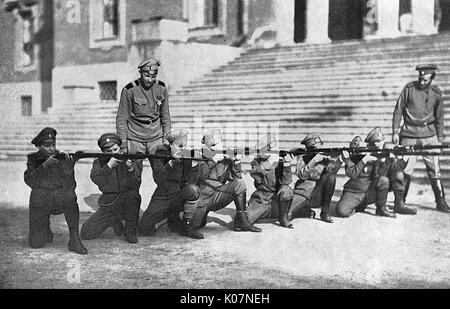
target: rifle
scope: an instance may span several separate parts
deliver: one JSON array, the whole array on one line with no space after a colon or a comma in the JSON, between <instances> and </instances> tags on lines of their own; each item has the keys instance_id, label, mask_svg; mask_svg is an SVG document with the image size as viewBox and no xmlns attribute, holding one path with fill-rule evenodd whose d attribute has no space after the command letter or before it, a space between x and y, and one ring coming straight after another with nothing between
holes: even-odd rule
<instances>
[{"instance_id":1,"label":"rifle","mask_svg":"<svg viewBox=\"0 0 450 309\"><path fill-rule=\"evenodd\" d=\"M178 160L172 156L168 155L146 154L138 153L134 154L110 153L94 153L78 151L74 153L68 153L68 155L72 157L76 160L87 158L92 158L107 159L114 158L120 160L128 160L128 159L132 160L153 159ZM199 158L195 157L195 151L190 149L190 156L184 156L177 159L181 160L202 161L210 161L210 159L204 158ZM59 160L65 160L65 153L61 153L56 154L55 158Z\"/></svg>"},{"instance_id":2,"label":"rifle","mask_svg":"<svg viewBox=\"0 0 450 309\"><path fill-rule=\"evenodd\" d=\"M360 155L371 154L377 156L389 156L389 154L393 154L397 156L438 156L443 154L439 151L428 151L431 150L441 150L445 149L450 148L450 145L430 145L420 146L395 146L392 148L385 148L381 149L374 146L361 147L355 148L346 147L306 149L300 148L295 149L288 151L284 150L280 151L280 155L285 155L290 154L294 156L300 155L311 154L322 154L330 156L335 156L340 154L344 151L350 152L350 155L362 154Z\"/></svg>"}]
</instances>

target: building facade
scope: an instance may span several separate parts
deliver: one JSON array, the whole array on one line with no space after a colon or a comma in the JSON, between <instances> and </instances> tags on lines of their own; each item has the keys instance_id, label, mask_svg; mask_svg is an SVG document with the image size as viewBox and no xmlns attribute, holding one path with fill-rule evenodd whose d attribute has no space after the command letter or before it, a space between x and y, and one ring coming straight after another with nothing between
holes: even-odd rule
<instances>
[{"instance_id":1,"label":"building facade","mask_svg":"<svg viewBox=\"0 0 450 309\"><path fill-rule=\"evenodd\" d=\"M44 114L51 108L60 108L78 102L117 102L120 90L124 85L138 76L136 66L144 57L155 56L162 61L160 78L166 82L171 91L233 59L247 48L268 48L279 45L308 44L325 43L342 40L363 40L413 35L428 35L450 30L450 0L100 0L3 0L0 15L1 38L0 51L0 105L3 112L26 116Z\"/></svg>"}]
</instances>

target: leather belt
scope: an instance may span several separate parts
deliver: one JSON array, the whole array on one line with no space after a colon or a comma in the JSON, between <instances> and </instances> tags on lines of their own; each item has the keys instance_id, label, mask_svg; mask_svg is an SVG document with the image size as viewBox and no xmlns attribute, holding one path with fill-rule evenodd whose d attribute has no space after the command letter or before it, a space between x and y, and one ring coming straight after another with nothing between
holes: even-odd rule
<instances>
[{"instance_id":1,"label":"leather belt","mask_svg":"<svg viewBox=\"0 0 450 309\"><path fill-rule=\"evenodd\" d=\"M157 117L157 118L149 120L143 120L138 118L134 118L134 120L142 124L148 124L146 125L152 124L159 120L159 117Z\"/></svg>"}]
</instances>

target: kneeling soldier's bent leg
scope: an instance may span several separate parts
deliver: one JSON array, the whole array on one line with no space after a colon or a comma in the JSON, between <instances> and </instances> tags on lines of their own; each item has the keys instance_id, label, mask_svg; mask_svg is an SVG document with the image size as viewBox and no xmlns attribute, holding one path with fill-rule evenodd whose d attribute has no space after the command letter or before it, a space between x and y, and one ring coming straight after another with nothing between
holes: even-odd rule
<instances>
[{"instance_id":1,"label":"kneeling soldier's bent leg","mask_svg":"<svg viewBox=\"0 0 450 309\"><path fill-rule=\"evenodd\" d=\"M66 206L64 213L69 230L70 239L69 242L69 250L79 254L87 254L88 252L86 248L83 245L80 239L79 230L79 210L78 205L76 201L76 197L70 204Z\"/></svg>"},{"instance_id":2,"label":"kneeling soldier's bent leg","mask_svg":"<svg viewBox=\"0 0 450 309\"><path fill-rule=\"evenodd\" d=\"M394 218L396 217L394 213L389 212L386 207L387 196L389 191L389 180L387 177L383 176L379 176L378 179L373 180L376 181L375 187L376 193L376 215L379 216Z\"/></svg>"},{"instance_id":3,"label":"kneeling soldier's bent leg","mask_svg":"<svg viewBox=\"0 0 450 309\"><path fill-rule=\"evenodd\" d=\"M234 230L237 231L261 232L261 229L256 227L249 221L247 213L247 208L246 187L244 181L241 179L235 180L236 184L233 199L234 197L234 202L236 207L236 211L235 224Z\"/></svg>"},{"instance_id":4,"label":"kneeling soldier's bent leg","mask_svg":"<svg viewBox=\"0 0 450 309\"><path fill-rule=\"evenodd\" d=\"M138 229L140 235L147 236L151 236L155 233L159 226L161 226L163 221L167 219L168 211L169 200L165 199L157 199L152 197L148 207L144 212L140 220Z\"/></svg>"},{"instance_id":5,"label":"kneeling soldier's bent leg","mask_svg":"<svg viewBox=\"0 0 450 309\"><path fill-rule=\"evenodd\" d=\"M45 246L48 240L48 230L49 211L43 206L39 207L30 207L29 212L29 244L31 248L41 248Z\"/></svg>"},{"instance_id":6,"label":"kneeling soldier's bent leg","mask_svg":"<svg viewBox=\"0 0 450 309\"><path fill-rule=\"evenodd\" d=\"M289 213L293 198L293 191L289 186L283 185L280 189L278 193L279 203L279 222L282 227L290 228L294 228L290 221L289 218Z\"/></svg>"},{"instance_id":7,"label":"kneeling soldier's bent leg","mask_svg":"<svg viewBox=\"0 0 450 309\"><path fill-rule=\"evenodd\" d=\"M336 210L337 215L344 218L352 216L355 212L355 209L359 206L363 205L365 197L365 193L348 192L344 191L337 205Z\"/></svg>"},{"instance_id":8,"label":"kneeling soldier's bent leg","mask_svg":"<svg viewBox=\"0 0 450 309\"><path fill-rule=\"evenodd\" d=\"M183 188L181 196L184 202L183 207L183 219L181 233L184 237L185 236L196 239L201 239L205 236L195 227L193 222L195 214L197 209L197 205L200 194L200 190L199 190L198 186L192 184ZM176 211L178 216L179 211Z\"/></svg>"},{"instance_id":9,"label":"kneeling soldier's bent leg","mask_svg":"<svg viewBox=\"0 0 450 309\"><path fill-rule=\"evenodd\" d=\"M128 242L133 243L138 243L137 235L137 231L139 218L139 213L141 202L141 198L140 194L136 191L132 190L129 190L123 193L122 200L122 206L124 210L125 216L125 224L124 233L126 238Z\"/></svg>"},{"instance_id":10,"label":"kneeling soldier's bent leg","mask_svg":"<svg viewBox=\"0 0 450 309\"><path fill-rule=\"evenodd\" d=\"M321 212L320 216L322 221L329 223L334 223L329 213L330 206L333 195L335 190L336 180L336 175L332 173L324 173L321 177L314 191L312 200L316 200L318 196L319 204L316 206L321 207Z\"/></svg>"},{"instance_id":11,"label":"kneeling soldier's bent leg","mask_svg":"<svg viewBox=\"0 0 450 309\"><path fill-rule=\"evenodd\" d=\"M112 206L108 207L101 207L82 225L81 230L81 238L84 240L90 240L98 238L105 230L113 225L115 221L116 217L113 207L116 206Z\"/></svg>"}]
</instances>

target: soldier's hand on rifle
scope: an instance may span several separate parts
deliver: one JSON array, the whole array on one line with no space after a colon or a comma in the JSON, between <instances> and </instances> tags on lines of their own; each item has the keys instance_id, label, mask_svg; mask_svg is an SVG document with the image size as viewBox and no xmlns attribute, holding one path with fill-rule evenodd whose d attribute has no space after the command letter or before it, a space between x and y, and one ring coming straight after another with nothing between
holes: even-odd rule
<instances>
[{"instance_id":1,"label":"soldier's hand on rifle","mask_svg":"<svg viewBox=\"0 0 450 309\"><path fill-rule=\"evenodd\" d=\"M395 133L394 135L393 133L392 140L392 141L394 145L398 145L400 141L399 134Z\"/></svg>"},{"instance_id":2,"label":"soldier's hand on rifle","mask_svg":"<svg viewBox=\"0 0 450 309\"><path fill-rule=\"evenodd\" d=\"M377 157L373 156L369 153L365 155L362 160L365 164L375 161L379 160L378 159Z\"/></svg>"},{"instance_id":3,"label":"soldier's hand on rifle","mask_svg":"<svg viewBox=\"0 0 450 309\"><path fill-rule=\"evenodd\" d=\"M289 154L287 154L287 155L283 157L285 165L291 165L293 160L293 157Z\"/></svg>"},{"instance_id":4,"label":"soldier's hand on rifle","mask_svg":"<svg viewBox=\"0 0 450 309\"><path fill-rule=\"evenodd\" d=\"M202 152L197 150L196 151L195 149L193 158L195 158L199 159L203 158ZM192 160L192 167L194 167L198 166L199 162L200 161Z\"/></svg>"},{"instance_id":5,"label":"soldier's hand on rifle","mask_svg":"<svg viewBox=\"0 0 450 309\"><path fill-rule=\"evenodd\" d=\"M130 172L134 170L134 168L135 168L132 160L128 159L125 163L128 168L128 172L129 170Z\"/></svg>"},{"instance_id":6,"label":"soldier's hand on rifle","mask_svg":"<svg viewBox=\"0 0 450 309\"><path fill-rule=\"evenodd\" d=\"M242 160L243 156L242 154L236 154L238 155L234 156L234 161L236 162L240 162Z\"/></svg>"},{"instance_id":7,"label":"soldier's hand on rifle","mask_svg":"<svg viewBox=\"0 0 450 309\"><path fill-rule=\"evenodd\" d=\"M320 162L326 159L327 157L319 153L315 155L314 159L316 162Z\"/></svg>"},{"instance_id":8,"label":"soldier's hand on rifle","mask_svg":"<svg viewBox=\"0 0 450 309\"><path fill-rule=\"evenodd\" d=\"M345 159L349 159L350 157L350 153L348 151L344 150L342 152L342 158Z\"/></svg>"},{"instance_id":9,"label":"soldier's hand on rifle","mask_svg":"<svg viewBox=\"0 0 450 309\"><path fill-rule=\"evenodd\" d=\"M47 159L42 165L43 165L44 169L47 169L59 163L59 159L58 161L54 156L55 155L53 155L48 158Z\"/></svg>"},{"instance_id":10,"label":"soldier's hand on rifle","mask_svg":"<svg viewBox=\"0 0 450 309\"><path fill-rule=\"evenodd\" d=\"M212 159L215 163L217 163L224 160L224 159L228 158L228 156L224 154L215 154Z\"/></svg>"},{"instance_id":11,"label":"soldier's hand on rifle","mask_svg":"<svg viewBox=\"0 0 450 309\"><path fill-rule=\"evenodd\" d=\"M119 165L119 163L123 162L122 161L117 159L113 157L112 156L107 164L111 169Z\"/></svg>"}]
</instances>

